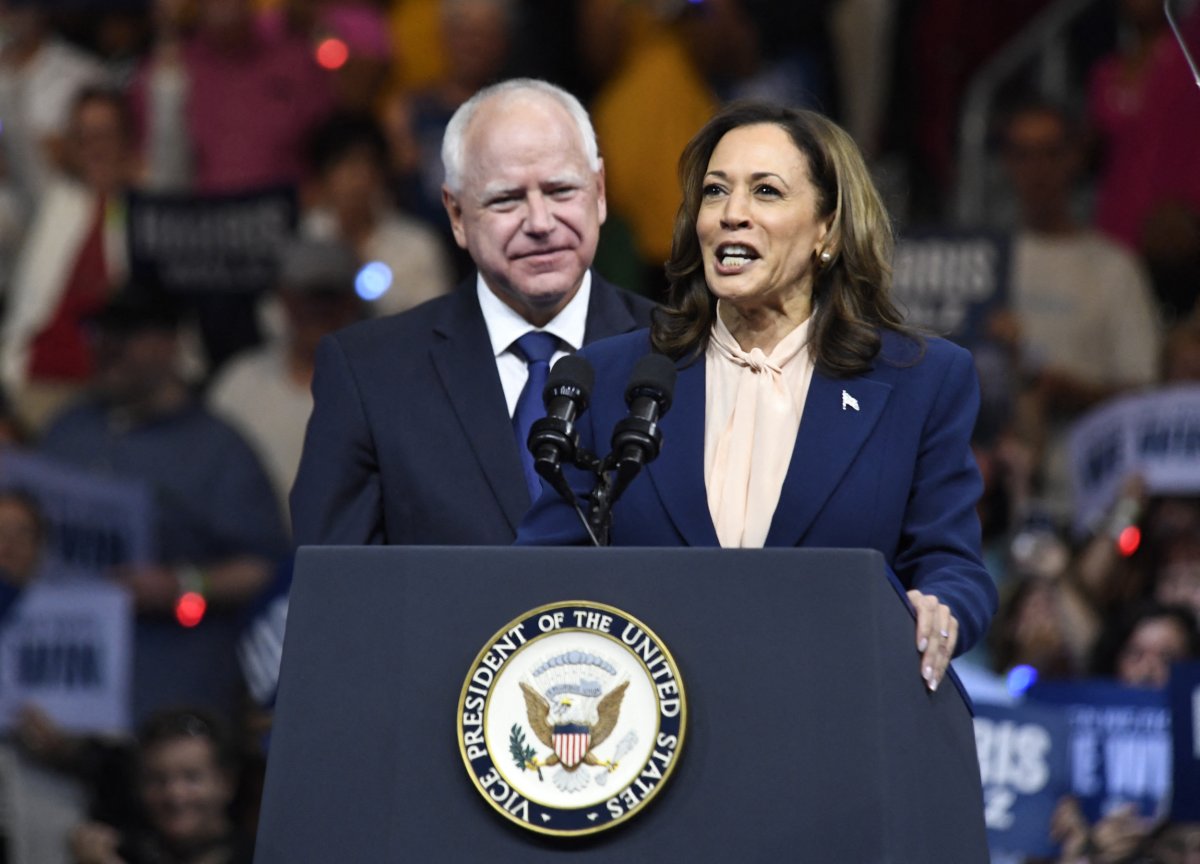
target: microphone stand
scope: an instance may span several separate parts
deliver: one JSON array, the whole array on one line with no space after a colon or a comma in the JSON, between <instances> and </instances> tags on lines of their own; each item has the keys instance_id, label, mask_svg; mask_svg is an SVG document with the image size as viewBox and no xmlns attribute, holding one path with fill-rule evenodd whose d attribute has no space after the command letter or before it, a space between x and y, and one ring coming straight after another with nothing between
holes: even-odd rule
<instances>
[{"instance_id":1,"label":"microphone stand","mask_svg":"<svg viewBox=\"0 0 1200 864\"><path fill-rule=\"evenodd\" d=\"M670 406L675 376L674 367L661 355L648 355L639 362L626 397L631 413L615 425L610 453L603 459L579 446L579 436L570 417L545 416L533 424L526 444L534 455L534 468L575 511L593 546L599 547L611 545L612 508L643 466L657 457L661 449L662 435L657 420ZM564 462L591 473L596 479L591 490L587 494L588 507L586 513L562 472ZM589 380L583 399L586 408L586 390L590 388Z\"/></svg>"},{"instance_id":2,"label":"microphone stand","mask_svg":"<svg viewBox=\"0 0 1200 864\"><path fill-rule=\"evenodd\" d=\"M572 443L569 453L571 464L580 469L592 473L595 478L594 486L585 497L589 503L586 512L564 477L560 466L555 462L535 460L535 469L559 494L561 498L573 507L593 546L600 547L610 545L611 525L611 507L617 496L613 494L613 482L609 474L615 463L613 454L603 460L589 451L579 448Z\"/></svg>"},{"instance_id":3,"label":"microphone stand","mask_svg":"<svg viewBox=\"0 0 1200 864\"><path fill-rule=\"evenodd\" d=\"M599 547L608 547L611 543L611 483L607 471L607 460L600 460L596 455L586 451L580 451L576 464L579 468L591 471L597 480L587 496L589 503L586 515L577 504L576 508L594 546Z\"/></svg>"},{"instance_id":4,"label":"microphone stand","mask_svg":"<svg viewBox=\"0 0 1200 864\"><path fill-rule=\"evenodd\" d=\"M534 464L535 471L557 491L560 497L574 509L593 546L608 546L609 540L610 516L605 527L602 521L594 521L597 506L595 502L596 489L608 483L602 461L592 453L578 446L578 434L573 432L566 422L558 418L544 417L535 422L531 430L529 446L536 454ZM592 473L597 477L597 485L587 496L592 502L586 514L563 474L560 459ZM552 448L546 449L539 445L552 441Z\"/></svg>"},{"instance_id":5,"label":"microphone stand","mask_svg":"<svg viewBox=\"0 0 1200 864\"><path fill-rule=\"evenodd\" d=\"M653 422L631 417L618 424L614 450L603 460L586 451L578 450L575 463L579 468L592 471L597 480L587 496L589 506L586 517L572 494L572 502L594 546L611 546L612 508L645 463L656 456L661 442L661 433ZM648 452L643 447L648 445L654 448ZM638 443L631 446L631 437Z\"/></svg>"}]
</instances>

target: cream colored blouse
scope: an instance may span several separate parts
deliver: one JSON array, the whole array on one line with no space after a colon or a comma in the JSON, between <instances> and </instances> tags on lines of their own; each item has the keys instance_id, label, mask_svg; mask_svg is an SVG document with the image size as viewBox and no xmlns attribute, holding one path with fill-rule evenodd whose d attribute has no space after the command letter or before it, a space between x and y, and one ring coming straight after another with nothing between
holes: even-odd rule
<instances>
[{"instance_id":1,"label":"cream colored blouse","mask_svg":"<svg viewBox=\"0 0 1200 864\"><path fill-rule=\"evenodd\" d=\"M706 349L705 477L709 508L721 547L763 547L791 458L814 366L807 348L811 317L784 338L768 356L760 349L742 350L718 314Z\"/></svg>"}]
</instances>

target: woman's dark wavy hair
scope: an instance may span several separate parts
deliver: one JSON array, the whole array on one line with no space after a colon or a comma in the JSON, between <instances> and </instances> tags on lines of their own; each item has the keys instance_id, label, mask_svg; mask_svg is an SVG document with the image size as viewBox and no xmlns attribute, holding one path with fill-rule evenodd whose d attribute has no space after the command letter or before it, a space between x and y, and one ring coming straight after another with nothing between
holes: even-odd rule
<instances>
[{"instance_id":1,"label":"woman's dark wavy hair","mask_svg":"<svg viewBox=\"0 0 1200 864\"><path fill-rule=\"evenodd\" d=\"M827 265L814 260L812 347L814 364L826 374L844 377L868 370L881 347L880 327L914 336L890 298L894 236L891 222L856 144L844 130L819 113L760 102L736 102L719 111L687 144L677 168L684 198L675 219L671 256L666 265L669 290L667 306L658 311L650 332L655 349L675 359L700 357L705 349L716 314L716 300L706 284L696 226L709 160L719 141L734 128L770 123L783 128L806 158L811 181L817 192L817 218L831 220L827 248L834 256Z\"/></svg>"},{"instance_id":2,"label":"woman's dark wavy hair","mask_svg":"<svg viewBox=\"0 0 1200 864\"><path fill-rule=\"evenodd\" d=\"M1123 614L1111 621L1098 638L1092 652L1090 673L1097 676L1116 677L1121 654L1137 630L1144 622L1162 619L1174 621L1184 635L1188 660L1200 657L1200 635L1195 616L1189 608L1174 604L1163 604L1148 598L1125 610Z\"/></svg>"}]
</instances>

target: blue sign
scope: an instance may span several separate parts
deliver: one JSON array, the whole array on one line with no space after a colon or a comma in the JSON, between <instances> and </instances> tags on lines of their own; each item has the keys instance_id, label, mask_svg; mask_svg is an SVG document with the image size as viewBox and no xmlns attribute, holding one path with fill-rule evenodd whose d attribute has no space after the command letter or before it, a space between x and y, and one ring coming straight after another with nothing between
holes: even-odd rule
<instances>
[{"instance_id":1,"label":"blue sign","mask_svg":"<svg viewBox=\"0 0 1200 864\"><path fill-rule=\"evenodd\" d=\"M1032 704L1063 706L1069 723L1070 775L1069 792L1077 798L1086 817L1094 822L1118 807L1132 803L1144 817L1155 817L1164 813L1170 801L1172 770L1171 716L1165 690L1129 688L1109 681L1037 684L1027 692L1027 701Z\"/></svg>"},{"instance_id":2,"label":"blue sign","mask_svg":"<svg viewBox=\"0 0 1200 864\"><path fill-rule=\"evenodd\" d=\"M1008 301L1011 240L1007 235L990 233L939 232L934 233L909 233L898 241L893 264L893 294L909 324L929 329L972 349L987 341L987 319Z\"/></svg>"},{"instance_id":3,"label":"blue sign","mask_svg":"<svg viewBox=\"0 0 1200 864\"><path fill-rule=\"evenodd\" d=\"M988 844L993 856L1051 856L1057 851L1049 836L1050 818L1059 799L1070 792L1070 780L1067 720L1061 711L1027 705L1009 707L978 703L974 720L976 742L983 788Z\"/></svg>"},{"instance_id":4,"label":"blue sign","mask_svg":"<svg viewBox=\"0 0 1200 864\"><path fill-rule=\"evenodd\" d=\"M154 506L150 490L143 482L99 475L28 453L9 450L0 455L0 489L18 488L36 498L47 528L42 573L59 579L104 575L114 567L155 561Z\"/></svg>"}]
</instances>

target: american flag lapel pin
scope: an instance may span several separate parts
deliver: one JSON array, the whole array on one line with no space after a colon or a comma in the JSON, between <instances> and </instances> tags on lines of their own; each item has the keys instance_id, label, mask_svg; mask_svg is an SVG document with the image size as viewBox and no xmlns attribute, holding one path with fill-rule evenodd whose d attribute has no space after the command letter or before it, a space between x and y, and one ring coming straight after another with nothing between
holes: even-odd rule
<instances>
[{"instance_id":1,"label":"american flag lapel pin","mask_svg":"<svg viewBox=\"0 0 1200 864\"><path fill-rule=\"evenodd\" d=\"M842 410L844 411L851 407L856 412L860 411L860 407L858 401L844 389L842 391Z\"/></svg>"}]
</instances>

